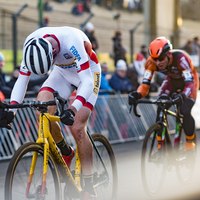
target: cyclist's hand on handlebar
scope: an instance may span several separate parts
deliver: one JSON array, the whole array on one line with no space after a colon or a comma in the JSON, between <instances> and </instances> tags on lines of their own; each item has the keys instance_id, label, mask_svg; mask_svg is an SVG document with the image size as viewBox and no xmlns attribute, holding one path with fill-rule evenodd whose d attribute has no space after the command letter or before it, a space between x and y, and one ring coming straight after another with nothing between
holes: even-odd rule
<instances>
[{"instance_id":1,"label":"cyclist's hand on handlebar","mask_svg":"<svg viewBox=\"0 0 200 200\"><path fill-rule=\"evenodd\" d=\"M130 93L129 92L129 96L128 101L129 105L132 105L137 102L137 100L141 98L141 93L137 92L138 91L134 91Z\"/></svg>"},{"instance_id":2,"label":"cyclist's hand on handlebar","mask_svg":"<svg viewBox=\"0 0 200 200\"><path fill-rule=\"evenodd\" d=\"M0 118L0 127L10 129L8 130L12 129L11 124L10 126L11 121L12 123L14 119L14 113L11 111L2 111Z\"/></svg>"},{"instance_id":3,"label":"cyclist's hand on handlebar","mask_svg":"<svg viewBox=\"0 0 200 200\"><path fill-rule=\"evenodd\" d=\"M186 95L183 93L178 93L180 94L175 94L173 97L173 102L179 106L181 106L186 98Z\"/></svg>"},{"instance_id":4,"label":"cyclist's hand on handlebar","mask_svg":"<svg viewBox=\"0 0 200 200\"><path fill-rule=\"evenodd\" d=\"M64 111L60 118L61 122L65 124L66 125L71 125L69 126L73 125L74 121L74 119L75 113L70 109L68 109Z\"/></svg>"}]
</instances>

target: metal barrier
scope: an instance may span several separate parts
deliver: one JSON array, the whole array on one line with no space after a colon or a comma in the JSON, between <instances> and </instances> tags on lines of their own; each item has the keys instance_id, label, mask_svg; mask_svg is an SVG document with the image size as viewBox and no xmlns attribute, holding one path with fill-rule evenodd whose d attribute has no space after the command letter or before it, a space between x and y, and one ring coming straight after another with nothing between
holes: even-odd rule
<instances>
[{"instance_id":1,"label":"metal barrier","mask_svg":"<svg viewBox=\"0 0 200 200\"><path fill-rule=\"evenodd\" d=\"M132 140L139 140L143 139L146 131L151 124L155 122L156 118L156 106L151 104L147 105L141 104L138 105L138 111L141 115L140 119L132 114L134 113L129 113L129 107L127 97L127 95L115 94L117 95L105 95L99 96L89 121L88 127L91 134L97 132L102 134L107 137L111 144L116 143L124 142ZM14 153L20 146L26 142L31 141L36 141L37 138L38 122L36 121L35 110L30 108L26 108L18 110L13 123L12 124L12 130L8 130L4 128L0 128L0 160L7 159L11 158ZM75 147L75 142L70 132L69 127L64 125L60 123L63 134L66 140L71 146ZM170 127L175 127L175 123L174 120L169 120ZM25 101L27 102L36 100L34 98L26 98ZM69 103L73 101L71 98Z\"/></svg>"}]
</instances>

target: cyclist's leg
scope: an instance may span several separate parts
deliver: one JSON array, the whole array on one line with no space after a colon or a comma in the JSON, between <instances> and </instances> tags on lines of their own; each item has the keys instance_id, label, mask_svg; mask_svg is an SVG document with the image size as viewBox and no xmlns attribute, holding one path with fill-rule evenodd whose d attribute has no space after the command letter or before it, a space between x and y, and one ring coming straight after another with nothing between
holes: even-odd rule
<instances>
[{"instance_id":1,"label":"cyclist's leg","mask_svg":"<svg viewBox=\"0 0 200 200\"><path fill-rule=\"evenodd\" d=\"M180 109L181 114L184 116L183 121L183 128L185 132L186 140L186 150L192 149L194 146L195 130L195 123L194 119L191 114L191 110L195 102L194 99L190 98L187 98L182 105Z\"/></svg>"},{"instance_id":2,"label":"cyclist's leg","mask_svg":"<svg viewBox=\"0 0 200 200\"><path fill-rule=\"evenodd\" d=\"M91 142L88 136L86 131L87 129L87 125L89 117L91 113L91 110L87 107L83 106L76 114L74 123L70 128L72 134L76 142L82 169L82 175L84 182L84 191L83 195L87 195L92 196L92 197L96 198L96 193L94 192L93 185L93 147ZM88 196L87 197L87 198L83 196L83 199L88 199Z\"/></svg>"},{"instance_id":3,"label":"cyclist's leg","mask_svg":"<svg viewBox=\"0 0 200 200\"><path fill-rule=\"evenodd\" d=\"M87 124L91 111L90 109L84 106L76 113L74 124L70 127L70 129L77 144L77 146L81 163L83 172L86 175L90 175L92 171L92 165L91 167L92 162L90 158L92 157L92 145L90 141L86 131L87 129ZM81 157L85 157L84 159ZM86 166L88 167L85 167Z\"/></svg>"},{"instance_id":4,"label":"cyclist's leg","mask_svg":"<svg viewBox=\"0 0 200 200\"><path fill-rule=\"evenodd\" d=\"M87 107L83 106L77 113L75 117L75 120L73 126L70 127L70 129L77 144L78 152L79 152L79 156L82 167L82 171L83 175L89 176L90 175L93 173L92 166L92 150L93 150L91 142L88 136L86 131L87 129L87 125L89 117L91 113L91 110Z\"/></svg>"},{"instance_id":5,"label":"cyclist's leg","mask_svg":"<svg viewBox=\"0 0 200 200\"><path fill-rule=\"evenodd\" d=\"M90 96L86 103L84 105L77 113L75 117L75 121L72 127L71 126L71 131L76 141L77 145L82 168L82 172L85 184L84 189L84 191L88 192L91 194L95 194L94 190L93 189L93 147L89 138L86 131L87 131L87 124L92 111L97 99L97 97L100 85L100 66L94 62L91 61L90 64L93 74L92 72L94 83L94 87L93 92ZM77 92L78 93L79 91L79 87Z\"/></svg>"}]
</instances>

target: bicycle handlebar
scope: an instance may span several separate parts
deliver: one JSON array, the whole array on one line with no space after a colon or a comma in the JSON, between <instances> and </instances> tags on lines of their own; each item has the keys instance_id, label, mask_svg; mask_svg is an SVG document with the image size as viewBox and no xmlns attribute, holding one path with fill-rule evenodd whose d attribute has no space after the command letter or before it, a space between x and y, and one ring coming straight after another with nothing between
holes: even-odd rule
<instances>
[{"instance_id":1,"label":"bicycle handlebar","mask_svg":"<svg viewBox=\"0 0 200 200\"><path fill-rule=\"evenodd\" d=\"M143 99L139 99L141 100L136 100L138 101L133 104L134 108L134 114L138 117L142 116L138 114L137 109L137 105L140 104L144 103L147 104L151 104L164 105L169 104L173 105L175 104L174 100L170 99L172 100L157 99L155 100ZM132 108L132 107L131 105L130 112Z\"/></svg>"},{"instance_id":2,"label":"bicycle handlebar","mask_svg":"<svg viewBox=\"0 0 200 200\"><path fill-rule=\"evenodd\" d=\"M56 102L54 101L49 101L47 102L31 102L27 103L15 104L8 104L1 102L0 103L0 108L4 109L8 108L6 109L19 108L33 107L36 108L45 108L49 106L56 105Z\"/></svg>"},{"instance_id":3,"label":"bicycle handlebar","mask_svg":"<svg viewBox=\"0 0 200 200\"><path fill-rule=\"evenodd\" d=\"M32 102L17 104L10 104L4 103L0 101L0 109L2 110L7 109L22 108L33 107L39 109L37 110L45 109L49 106L57 105L57 106L59 113L60 114L61 114L64 108L64 106L67 102L68 101L59 96L58 92L56 90L53 94L55 99L55 101L39 102L40 101L36 102L34 102L36 101Z\"/></svg>"}]
</instances>

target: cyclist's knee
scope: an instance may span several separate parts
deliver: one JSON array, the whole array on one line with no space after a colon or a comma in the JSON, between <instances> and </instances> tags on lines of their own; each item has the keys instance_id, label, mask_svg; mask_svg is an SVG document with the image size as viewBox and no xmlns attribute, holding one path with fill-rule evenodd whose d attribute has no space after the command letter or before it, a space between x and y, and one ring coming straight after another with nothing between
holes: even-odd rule
<instances>
[{"instance_id":1,"label":"cyclist's knee","mask_svg":"<svg viewBox=\"0 0 200 200\"><path fill-rule=\"evenodd\" d=\"M85 125L80 123L75 124L77 123L74 124L74 125L70 127L70 129L76 141L78 140L78 141L83 139L85 137L86 129Z\"/></svg>"},{"instance_id":2,"label":"cyclist's knee","mask_svg":"<svg viewBox=\"0 0 200 200\"><path fill-rule=\"evenodd\" d=\"M183 116L186 116L191 115L191 109L187 107L181 107L180 112Z\"/></svg>"},{"instance_id":3,"label":"cyclist's knee","mask_svg":"<svg viewBox=\"0 0 200 200\"><path fill-rule=\"evenodd\" d=\"M185 116L187 115L191 115L191 110L195 102L191 99L189 98L187 98L184 102L180 108L180 113Z\"/></svg>"}]
</instances>

